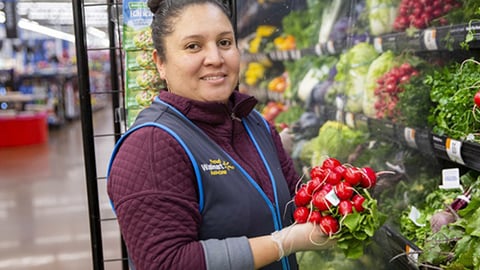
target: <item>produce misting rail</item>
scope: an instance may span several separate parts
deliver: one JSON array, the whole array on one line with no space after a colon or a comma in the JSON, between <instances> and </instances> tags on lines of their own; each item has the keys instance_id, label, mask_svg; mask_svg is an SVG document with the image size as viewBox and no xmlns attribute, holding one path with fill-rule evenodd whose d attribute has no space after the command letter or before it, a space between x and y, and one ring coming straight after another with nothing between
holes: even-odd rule
<instances>
[{"instance_id":1,"label":"produce misting rail","mask_svg":"<svg viewBox=\"0 0 480 270\"><path fill-rule=\"evenodd\" d=\"M121 235L118 236L121 242L121 258L105 259L103 250L102 223L114 220L116 218L110 218L102 219L100 212L98 180L106 180L106 176L99 177L97 173L95 140L100 137L111 136L115 142L120 138L122 128L121 113L119 115L121 97L123 94L123 75L121 61L122 52L120 47L119 14L121 4L113 0L108 0L104 3L87 4L82 0L72 0L73 10L78 77L80 101L80 115L82 127L82 133L88 205L91 244L92 266L94 270L101 270L105 269L105 263L116 261L121 261L122 269L124 270L129 269L127 252ZM88 48L85 17L85 9L89 7L100 5L106 6L108 11L108 19L107 17L109 46L108 48ZM90 83L89 57L88 52L94 50L109 50L111 90L98 91L92 92ZM95 134L93 122L92 95L110 95L111 98L113 118L113 134Z\"/></svg>"}]
</instances>

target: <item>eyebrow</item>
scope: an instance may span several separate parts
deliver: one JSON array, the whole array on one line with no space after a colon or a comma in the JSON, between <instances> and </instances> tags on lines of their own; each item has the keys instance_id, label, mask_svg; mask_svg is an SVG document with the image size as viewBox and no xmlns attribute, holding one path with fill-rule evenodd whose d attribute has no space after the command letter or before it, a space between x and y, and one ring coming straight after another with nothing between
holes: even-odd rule
<instances>
[{"instance_id":1,"label":"eyebrow","mask_svg":"<svg viewBox=\"0 0 480 270\"><path fill-rule=\"evenodd\" d=\"M189 40L190 39L196 39L203 38L203 35L190 35L188 36L187 36L181 39L183 41ZM223 36L232 35L232 37L234 33L231 31L223 31L225 32L221 32L218 36Z\"/></svg>"}]
</instances>

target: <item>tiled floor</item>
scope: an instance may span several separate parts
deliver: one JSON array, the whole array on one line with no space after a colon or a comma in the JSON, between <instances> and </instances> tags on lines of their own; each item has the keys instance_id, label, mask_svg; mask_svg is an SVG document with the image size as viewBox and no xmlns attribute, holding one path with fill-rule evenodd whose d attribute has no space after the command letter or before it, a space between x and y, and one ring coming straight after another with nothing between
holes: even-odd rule
<instances>
[{"instance_id":1,"label":"tiled floor","mask_svg":"<svg viewBox=\"0 0 480 270\"><path fill-rule=\"evenodd\" d=\"M91 249L82 137L80 119L69 123L62 127L49 130L49 143L27 146L0 148L0 270L83 270L94 269L91 257ZM116 221L102 222L103 250L105 259L120 258L120 241ZM113 136L95 140L96 162L99 176L104 176L110 152L113 146ZM94 113L94 126L95 134L111 134L113 128L110 108L106 108ZM112 216L105 190L105 181L99 180L99 194L102 217L107 218ZM121 270L121 264L117 262L104 264L104 269Z\"/></svg>"}]
</instances>

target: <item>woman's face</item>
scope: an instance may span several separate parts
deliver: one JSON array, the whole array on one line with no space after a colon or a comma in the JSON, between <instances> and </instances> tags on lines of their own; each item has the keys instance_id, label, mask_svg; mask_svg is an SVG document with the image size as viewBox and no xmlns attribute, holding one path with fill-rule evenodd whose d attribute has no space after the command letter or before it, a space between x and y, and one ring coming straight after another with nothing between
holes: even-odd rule
<instances>
[{"instance_id":1,"label":"woman's face","mask_svg":"<svg viewBox=\"0 0 480 270\"><path fill-rule=\"evenodd\" d=\"M174 19L174 31L164 39L165 49L165 61L162 61L154 50L154 58L161 77L167 81L169 91L175 94L195 100L200 101L226 102L237 84L239 75L239 67L240 55L235 42L234 32L228 17L217 7L211 4L195 4L186 8L179 17Z\"/></svg>"}]
</instances>

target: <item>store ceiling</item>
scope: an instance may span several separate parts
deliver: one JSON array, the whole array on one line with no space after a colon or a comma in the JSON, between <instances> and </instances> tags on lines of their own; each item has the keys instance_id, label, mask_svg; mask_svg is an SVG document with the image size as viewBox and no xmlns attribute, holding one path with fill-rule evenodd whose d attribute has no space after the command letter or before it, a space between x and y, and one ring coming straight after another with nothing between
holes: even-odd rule
<instances>
[{"instance_id":1,"label":"store ceiling","mask_svg":"<svg viewBox=\"0 0 480 270\"><path fill-rule=\"evenodd\" d=\"M64 31L73 33L73 8L72 1L66 0L30 1L32 0L19 0L17 4L17 13L21 19L22 18L37 22L44 26ZM108 23L107 5L98 5L106 2L106 0L90 0L85 3L85 17L86 25L105 30ZM89 5L91 4L98 4L96 5Z\"/></svg>"}]
</instances>

